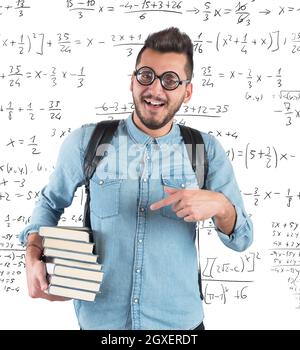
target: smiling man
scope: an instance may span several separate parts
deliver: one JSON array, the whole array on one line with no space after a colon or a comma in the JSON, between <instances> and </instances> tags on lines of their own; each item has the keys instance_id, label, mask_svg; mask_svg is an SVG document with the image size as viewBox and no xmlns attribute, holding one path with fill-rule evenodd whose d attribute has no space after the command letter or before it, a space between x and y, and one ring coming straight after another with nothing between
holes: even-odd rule
<instances>
[{"instance_id":1,"label":"smiling man","mask_svg":"<svg viewBox=\"0 0 300 350\"><path fill-rule=\"evenodd\" d=\"M137 61L137 67L132 78L131 85L131 89L135 106L135 110L133 116L134 121L139 128L146 132L151 131L154 137L164 135L170 130L174 116L180 108L182 104L188 102L192 94L192 85L190 82L192 72L187 61L187 57L185 53L168 52L162 53L150 48L146 48L140 52ZM184 81L179 77L185 77Z\"/></svg>"},{"instance_id":2,"label":"smiling man","mask_svg":"<svg viewBox=\"0 0 300 350\"><path fill-rule=\"evenodd\" d=\"M195 245L195 231L197 221L212 218L219 238L227 247L239 251L245 250L252 242L252 223L245 211L239 189L230 163L223 148L213 136L201 132L207 157L208 169L204 186L200 188L188 156L179 126L172 122L182 103L187 103L192 96L193 46L189 37L174 27L150 35L138 55L130 86L135 106L133 114L120 121L110 143L115 151L108 151L105 161L101 161L89 182L90 192L90 220L97 252L104 267L104 276L100 293L93 302L75 300L74 305L81 329L198 329L204 329L203 321L204 317L201 294L198 282L197 252ZM83 161L88 143L95 128L95 124L88 124L72 132L65 140L61 148L56 166L48 184L42 191L33 213L30 225L23 230L20 237L22 243L27 245L26 266L29 294L33 297L59 301L63 298L45 293L48 286L44 264L40 259L42 252L42 241L37 233L40 226L56 226L65 207L71 204L76 188L84 184ZM105 166L115 162L117 157L119 161L112 174L107 174ZM125 151L121 140L126 140L127 153Z\"/></svg>"}]
</instances>

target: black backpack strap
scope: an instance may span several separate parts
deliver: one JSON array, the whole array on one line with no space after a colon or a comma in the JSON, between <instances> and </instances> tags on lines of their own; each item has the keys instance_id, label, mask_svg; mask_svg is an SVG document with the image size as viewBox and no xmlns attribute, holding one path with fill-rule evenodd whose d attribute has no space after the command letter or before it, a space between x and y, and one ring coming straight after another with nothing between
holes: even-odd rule
<instances>
[{"instance_id":1,"label":"black backpack strap","mask_svg":"<svg viewBox=\"0 0 300 350\"><path fill-rule=\"evenodd\" d=\"M200 131L189 127L184 126L179 124L180 129L184 142L187 146L187 150L190 161L197 178L199 188L205 188L206 181L207 177L208 167L208 163L207 156L203 139ZM202 282L201 277L200 254L199 224L200 223L196 223L195 242L196 247L197 251L198 269L198 281L200 296L203 301Z\"/></svg>"},{"instance_id":2,"label":"black backpack strap","mask_svg":"<svg viewBox=\"0 0 300 350\"><path fill-rule=\"evenodd\" d=\"M86 200L84 210L84 214L83 225L87 227L91 227L90 220L90 197L89 182L95 171L100 161L104 158L106 154L105 147L100 155L97 151L99 146L103 144L109 144L119 124L119 120L107 120L98 123L95 128L92 134L86 149L85 154L83 167L85 179Z\"/></svg>"},{"instance_id":3,"label":"black backpack strap","mask_svg":"<svg viewBox=\"0 0 300 350\"><path fill-rule=\"evenodd\" d=\"M102 144L109 144L119 124L119 120L107 120L97 123L97 124L92 134L85 152L84 162L83 169L84 169L85 183L89 182L95 171L98 164L102 159L105 155L104 153L100 155L97 152L98 146Z\"/></svg>"},{"instance_id":4,"label":"black backpack strap","mask_svg":"<svg viewBox=\"0 0 300 350\"><path fill-rule=\"evenodd\" d=\"M193 169L196 175L199 187L200 188L205 188L206 178L207 178L208 166L207 154L206 154L204 142L202 137L201 132L195 129L178 124L185 144L188 145L187 148L188 155Z\"/></svg>"}]
</instances>

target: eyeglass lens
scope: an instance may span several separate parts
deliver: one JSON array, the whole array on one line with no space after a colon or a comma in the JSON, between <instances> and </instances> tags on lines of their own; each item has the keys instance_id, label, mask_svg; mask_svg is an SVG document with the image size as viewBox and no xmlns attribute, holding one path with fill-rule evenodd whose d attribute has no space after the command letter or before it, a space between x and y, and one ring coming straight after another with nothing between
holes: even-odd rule
<instances>
[{"instance_id":1,"label":"eyeglass lens","mask_svg":"<svg viewBox=\"0 0 300 350\"><path fill-rule=\"evenodd\" d=\"M147 67L142 67L137 71L136 76L138 81L143 85L151 85L157 76L159 78L163 87L169 90L172 90L178 87L180 81L178 75L174 72L167 72L163 73L160 77L156 75L154 71L151 68Z\"/></svg>"}]
</instances>

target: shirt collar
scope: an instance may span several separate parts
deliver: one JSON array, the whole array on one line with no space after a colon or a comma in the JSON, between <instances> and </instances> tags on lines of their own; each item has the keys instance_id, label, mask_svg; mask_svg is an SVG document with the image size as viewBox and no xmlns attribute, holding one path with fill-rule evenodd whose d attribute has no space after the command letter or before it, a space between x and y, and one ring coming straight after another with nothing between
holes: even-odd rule
<instances>
[{"instance_id":1,"label":"shirt collar","mask_svg":"<svg viewBox=\"0 0 300 350\"><path fill-rule=\"evenodd\" d=\"M138 128L133 121L133 118L132 113L125 121L128 132L130 136L133 140L136 143L140 144L144 144L151 143L154 139L156 143L160 145L165 144L172 144L176 143L174 139L177 139L177 141L180 134L179 126L175 123L172 124L172 128L171 129L167 134L160 137L154 138L153 138Z\"/></svg>"}]
</instances>

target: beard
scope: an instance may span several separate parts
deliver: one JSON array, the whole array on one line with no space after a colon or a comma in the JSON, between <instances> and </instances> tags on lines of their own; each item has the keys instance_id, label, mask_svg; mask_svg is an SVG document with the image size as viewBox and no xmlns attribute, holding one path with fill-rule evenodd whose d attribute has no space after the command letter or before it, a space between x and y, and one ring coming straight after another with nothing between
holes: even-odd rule
<instances>
[{"instance_id":1,"label":"beard","mask_svg":"<svg viewBox=\"0 0 300 350\"><path fill-rule=\"evenodd\" d=\"M184 97L177 103L167 108L167 111L163 118L159 120L145 118L141 110L142 108L142 104L145 104L144 99L147 98L152 98L152 95L148 95L140 98L136 98L133 95L133 99L135 107L136 114L139 119L142 123L143 125L152 130L156 130L161 128L163 127L171 121L180 108L183 102L184 98ZM168 105L166 101L164 101L165 103L164 107Z\"/></svg>"}]
</instances>

